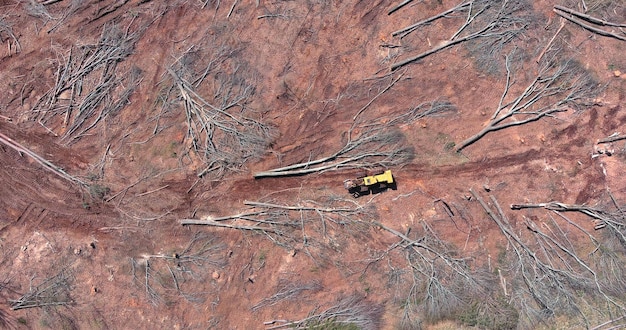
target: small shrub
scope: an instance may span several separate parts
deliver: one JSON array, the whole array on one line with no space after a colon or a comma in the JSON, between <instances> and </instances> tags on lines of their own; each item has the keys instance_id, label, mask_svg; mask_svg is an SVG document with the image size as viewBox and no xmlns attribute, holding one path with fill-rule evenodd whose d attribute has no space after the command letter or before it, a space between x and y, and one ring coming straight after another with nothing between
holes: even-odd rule
<instances>
[{"instance_id":1,"label":"small shrub","mask_svg":"<svg viewBox=\"0 0 626 330\"><path fill-rule=\"evenodd\" d=\"M89 186L89 192L92 198L96 199L97 200L104 200L105 196L110 192L109 188L105 186L97 184L93 184Z\"/></svg>"},{"instance_id":2,"label":"small shrub","mask_svg":"<svg viewBox=\"0 0 626 330\"><path fill-rule=\"evenodd\" d=\"M356 324L350 323L337 322L336 320L327 320L314 324L309 325L305 328L308 330L360 330Z\"/></svg>"},{"instance_id":3,"label":"small shrub","mask_svg":"<svg viewBox=\"0 0 626 330\"><path fill-rule=\"evenodd\" d=\"M483 329L515 329L518 323L519 317L518 311L501 297L490 303L486 302L473 303L471 306L460 314L458 319L462 324L473 327L477 327Z\"/></svg>"}]
</instances>

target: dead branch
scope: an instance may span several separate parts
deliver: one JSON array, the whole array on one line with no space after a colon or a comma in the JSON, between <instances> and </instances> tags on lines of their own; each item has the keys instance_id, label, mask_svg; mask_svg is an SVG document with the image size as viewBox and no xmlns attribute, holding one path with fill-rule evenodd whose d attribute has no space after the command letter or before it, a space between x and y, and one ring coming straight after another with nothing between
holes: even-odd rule
<instances>
[{"instance_id":1,"label":"dead branch","mask_svg":"<svg viewBox=\"0 0 626 330\"><path fill-rule=\"evenodd\" d=\"M547 233L542 231L541 227L528 218L524 218L528 229L538 237L538 241L544 251L555 256L548 259L554 264L560 263L564 269L567 269L571 272L577 272L584 278L586 271L593 277L598 290L603 293L598 281L598 276L594 270L590 268L586 261L583 261L581 257L579 257L572 244L563 233L561 229L556 222L552 222L558 230L558 233L551 232ZM575 260L575 265L569 262L568 258ZM559 252L564 252L564 256L560 255ZM549 231L552 228L545 226ZM561 242L562 239L565 243ZM568 246L565 245L569 242Z\"/></svg>"},{"instance_id":2,"label":"dead branch","mask_svg":"<svg viewBox=\"0 0 626 330\"><path fill-rule=\"evenodd\" d=\"M406 140L403 134L398 128L404 125L409 125L422 118L440 116L456 110L455 106L444 99L435 100L422 103L409 109L403 109L384 118L378 117L366 120L359 120L359 116L363 117L363 111L379 97L388 90L403 77L403 72L383 87L381 86L376 96L357 112L347 130L345 142L339 150L328 156L318 158L295 164L255 173L254 178L274 177L299 175L344 169L356 169L389 168L395 166L401 166L410 162L414 157L414 149ZM393 77L393 74L387 75Z\"/></svg>"},{"instance_id":3,"label":"dead branch","mask_svg":"<svg viewBox=\"0 0 626 330\"><path fill-rule=\"evenodd\" d=\"M317 292L322 289L322 285L317 281L312 281L308 283L295 282L291 280L280 279L278 285L277 292L270 297L263 299L251 307L253 312L267 306L273 306L283 301L288 301L297 299L305 291Z\"/></svg>"},{"instance_id":4,"label":"dead branch","mask_svg":"<svg viewBox=\"0 0 626 330\"><path fill-rule=\"evenodd\" d=\"M425 102L406 110L399 114L390 118L388 125L408 125L427 117L432 117L443 116L449 113L456 112L457 108L450 102L444 99Z\"/></svg>"},{"instance_id":5,"label":"dead branch","mask_svg":"<svg viewBox=\"0 0 626 330\"><path fill-rule=\"evenodd\" d=\"M451 41L444 41L439 45L415 56L406 59L396 63L391 66L391 71L394 71L407 65L420 60L431 55L448 48L466 41L471 40L480 36L480 34L485 32L488 30L483 30L485 31L480 31L475 34L467 36Z\"/></svg>"},{"instance_id":6,"label":"dead branch","mask_svg":"<svg viewBox=\"0 0 626 330\"><path fill-rule=\"evenodd\" d=\"M2 42L4 38L2 37L2 33L4 33L10 37L13 41L15 45L15 51L16 53L20 53L22 49L18 39L13 32L12 27L3 19L5 18L0 17L0 42ZM9 40L9 56L11 53L11 44Z\"/></svg>"},{"instance_id":7,"label":"dead branch","mask_svg":"<svg viewBox=\"0 0 626 330\"><path fill-rule=\"evenodd\" d=\"M40 3L34 0L30 0L26 5L26 10L29 15L36 17L40 19L44 22L44 24L48 22L48 21L55 20L55 19L49 12L42 3Z\"/></svg>"},{"instance_id":8,"label":"dead branch","mask_svg":"<svg viewBox=\"0 0 626 330\"><path fill-rule=\"evenodd\" d=\"M519 268L519 274L529 294L541 310L545 310L548 315L553 315L558 307L554 306L553 299L559 294L565 297L566 301L571 300L571 292L561 290L561 286L557 285L551 285L551 283L560 283L561 279L559 271L541 261L533 250L528 247L510 226L509 222L494 198L492 196L492 202L498 211L494 211L474 190L470 189L470 192L497 225L511 245L516 257L516 268ZM556 292L547 288L557 288ZM553 291L553 296L548 293Z\"/></svg>"},{"instance_id":9,"label":"dead branch","mask_svg":"<svg viewBox=\"0 0 626 330\"><path fill-rule=\"evenodd\" d=\"M14 328L15 328L15 326L12 321L9 317L8 313L4 309L0 309L0 326L7 329Z\"/></svg>"},{"instance_id":10,"label":"dead branch","mask_svg":"<svg viewBox=\"0 0 626 330\"><path fill-rule=\"evenodd\" d=\"M346 220L352 216L363 216L368 211L363 207L359 206L351 208L345 207L321 207L318 202L312 201L307 202L311 206L297 205L281 205L272 203L268 203L249 201L245 201L244 205L252 206L254 211L214 218L208 218L204 220L196 219L182 219L178 221L183 225L196 224L205 224L225 227L223 223L230 220L240 220L271 225L277 225L298 226L298 222L288 221L288 211L295 211L299 213L305 212L320 215L326 214L333 215L335 220L341 222L342 218ZM266 228L256 226L248 228L238 228L239 229L246 229L254 230ZM276 232L273 229L269 232ZM230 226L228 228L237 228ZM287 218L282 220L280 218Z\"/></svg>"},{"instance_id":11,"label":"dead branch","mask_svg":"<svg viewBox=\"0 0 626 330\"><path fill-rule=\"evenodd\" d=\"M616 201L612 199L615 205L618 210L617 214L609 212L599 208L595 208L583 205L574 205L555 202L532 204L515 204L511 205L511 209L516 210L527 208L543 208L559 212L579 212L588 216L598 221L595 227L596 229L600 229L606 226L616 235L622 244L626 245L626 235L624 231L626 229L625 216L621 211L621 208L617 205Z\"/></svg>"},{"instance_id":12,"label":"dead branch","mask_svg":"<svg viewBox=\"0 0 626 330\"><path fill-rule=\"evenodd\" d=\"M169 187L169 185L165 185L158 188L148 191L142 193L138 193L134 195L137 197L139 197L154 193L167 188Z\"/></svg>"},{"instance_id":13,"label":"dead branch","mask_svg":"<svg viewBox=\"0 0 626 330\"><path fill-rule=\"evenodd\" d=\"M278 13L271 13L257 16L257 19L272 18L277 18L288 19L291 17L291 13L288 11L284 11L286 12Z\"/></svg>"},{"instance_id":14,"label":"dead branch","mask_svg":"<svg viewBox=\"0 0 626 330\"><path fill-rule=\"evenodd\" d=\"M589 329L594 330L598 330L605 329L605 327L610 325L612 327L607 329L617 329L625 327L626 325L623 321L626 317L626 315L625 315L613 318L603 323L597 325ZM618 324L613 324L616 323Z\"/></svg>"},{"instance_id":15,"label":"dead branch","mask_svg":"<svg viewBox=\"0 0 626 330\"><path fill-rule=\"evenodd\" d=\"M124 197L128 190L141 182L149 178L149 176L144 176L122 189L116 193L106 199L106 202L109 202L119 196L121 196L121 198L117 205L120 205L121 201Z\"/></svg>"},{"instance_id":16,"label":"dead branch","mask_svg":"<svg viewBox=\"0 0 626 330\"><path fill-rule=\"evenodd\" d=\"M191 239L186 247L178 253L174 253L170 255L163 254L145 255L141 256L144 258L165 260L176 264L176 269L181 271L184 265L205 266L223 267L226 263L222 258L217 256L224 248L223 244L218 243L217 240L204 233L196 233Z\"/></svg>"},{"instance_id":17,"label":"dead branch","mask_svg":"<svg viewBox=\"0 0 626 330\"><path fill-rule=\"evenodd\" d=\"M356 210L351 208L324 208L308 206L299 206L301 205L294 206L282 205L267 203L258 202L250 201L244 201L244 205L266 208L273 208L289 210L302 211L311 211L327 213L342 212L353 212Z\"/></svg>"},{"instance_id":18,"label":"dead branch","mask_svg":"<svg viewBox=\"0 0 626 330\"><path fill-rule=\"evenodd\" d=\"M408 162L414 157L414 153L413 149L404 145L404 137L399 131L385 131L373 128L361 133L358 138L348 141L345 146L333 155L306 162L274 169L268 171L255 173L254 178L272 177L296 175L300 175L318 172L351 168L364 168L381 167L388 168L392 166L402 165Z\"/></svg>"},{"instance_id":19,"label":"dead branch","mask_svg":"<svg viewBox=\"0 0 626 330\"><path fill-rule=\"evenodd\" d=\"M149 301L154 305L158 305L161 300L161 298L154 288L152 286L150 280L151 276L150 272L151 268L150 264L150 260L149 259L145 261L145 271L144 284L146 292L146 295Z\"/></svg>"},{"instance_id":20,"label":"dead branch","mask_svg":"<svg viewBox=\"0 0 626 330\"><path fill-rule=\"evenodd\" d=\"M84 0L72 0L69 6L61 17L57 19L57 21L46 33L50 33L54 31L60 26L73 14L79 9L81 5L83 5ZM46 5L55 3L61 0L50 0L43 3L42 4L42 5Z\"/></svg>"},{"instance_id":21,"label":"dead branch","mask_svg":"<svg viewBox=\"0 0 626 330\"><path fill-rule=\"evenodd\" d=\"M401 283L413 283L408 287L401 288L409 294L402 298L404 307L402 323L409 327L414 327L418 321L413 319L413 315L420 315L426 320L434 322L470 309L477 304L494 311L506 307L497 303L494 283L497 279L490 273L471 269L467 259L455 257L455 250L439 237L427 222L422 222L423 236L413 240L409 236L380 223L376 222L374 224L400 238L400 242L393 246L405 248L408 267L405 274L410 274L410 278L404 279ZM508 319L507 324L513 324Z\"/></svg>"},{"instance_id":22,"label":"dead branch","mask_svg":"<svg viewBox=\"0 0 626 330\"><path fill-rule=\"evenodd\" d=\"M203 9L210 3L215 3L215 7L216 11L218 9L221 2L220 0L214 1L216 0L199 0L200 4L201 2L202 4L201 8Z\"/></svg>"},{"instance_id":23,"label":"dead branch","mask_svg":"<svg viewBox=\"0 0 626 330\"><path fill-rule=\"evenodd\" d=\"M126 211L117 206L116 205L115 210L119 212L125 216L131 219L141 221L153 221L161 219L166 216L172 213L172 211L176 208L173 208L169 210L167 210L162 213L157 215L151 214L147 214L141 215L133 214L129 213L132 211ZM140 213L144 213L142 212L137 212Z\"/></svg>"},{"instance_id":24,"label":"dead branch","mask_svg":"<svg viewBox=\"0 0 626 330\"><path fill-rule=\"evenodd\" d=\"M178 171L178 168L171 169L156 173L152 170L149 170L139 176L139 178L116 193L107 198L105 201L109 202L116 198L120 197L119 198L116 205L117 205L118 209L126 195L129 190L137 185L142 182L149 179L153 178L157 178L172 172Z\"/></svg>"},{"instance_id":25,"label":"dead branch","mask_svg":"<svg viewBox=\"0 0 626 330\"><path fill-rule=\"evenodd\" d=\"M112 117L118 114L120 110L130 103L130 97L138 87L141 81L141 73L137 68L133 68L130 75L126 77L127 81L120 79L113 80L113 76L109 76L103 83L99 85L90 93L89 93L77 107L78 112L74 118L73 122L62 137L68 144L80 138L85 135L98 124L107 117ZM128 86L114 99L110 92L116 87L123 82ZM94 119L95 110L102 105L102 107ZM67 117L71 114L70 108L68 108ZM88 119L91 119L91 123L87 124Z\"/></svg>"},{"instance_id":26,"label":"dead branch","mask_svg":"<svg viewBox=\"0 0 626 330\"><path fill-rule=\"evenodd\" d=\"M557 36L565 26L565 22L566 21L561 18L559 27L553 36L546 45L542 51L538 56L536 60L537 63L540 63L542 58L545 54L550 48Z\"/></svg>"},{"instance_id":27,"label":"dead branch","mask_svg":"<svg viewBox=\"0 0 626 330\"><path fill-rule=\"evenodd\" d=\"M227 18L229 18L234 10L235 7L238 1L239 0L234 0L234 1L226 17Z\"/></svg>"},{"instance_id":28,"label":"dead branch","mask_svg":"<svg viewBox=\"0 0 626 330\"><path fill-rule=\"evenodd\" d=\"M360 115L360 114L368 108L375 100L387 91L392 88L394 84L401 80L404 74L404 72L400 74L386 87L375 96L365 105L353 116L353 121L356 122L356 120Z\"/></svg>"},{"instance_id":29,"label":"dead branch","mask_svg":"<svg viewBox=\"0 0 626 330\"><path fill-rule=\"evenodd\" d=\"M570 219L560 212L556 211L554 211L554 213L564 220L570 225L571 225L577 229L585 234L596 247L597 249L600 245L600 242L590 233L575 222Z\"/></svg>"},{"instance_id":30,"label":"dead branch","mask_svg":"<svg viewBox=\"0 0 626 330\"><path fill-rule=\"evenodd\" d=\"M568 236L561 228L556 221L552 221L552 227L544 225L543 227L547 228L550 232L543 232L539 226L526 219L532 228L532 232L537 235L539 244L556 257L551 259L556 264L560 264L564 268L571 272L577 273L592 278L597 294L604 299L610 304L624 311L625 308L617 298L624 287L623 281L620 277L606 276L606 268L603 268L601 264L595 263L596 268L592 268L594 259L589 258L591 255L584 257L578 255L576 248L568 238ZM617 273L616 269L623 269L623 267L614 267L612 272ZM596 245L596 249L605 249L605 246ZM589 234L594 244L597 244ZM552 231L553 226L557 231Z\"/></svg>"}]
</instances>

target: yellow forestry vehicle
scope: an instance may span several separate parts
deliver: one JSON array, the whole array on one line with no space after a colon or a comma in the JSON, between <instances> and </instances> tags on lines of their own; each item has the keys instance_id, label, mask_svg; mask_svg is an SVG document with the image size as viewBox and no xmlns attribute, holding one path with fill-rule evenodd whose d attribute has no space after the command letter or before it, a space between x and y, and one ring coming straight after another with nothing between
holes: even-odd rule
<instances>
[{"instance_id":1,"label":"yellow forestry vehicle","mask_svg":"<svg viewBox=\"0 0 626 330\"><path fill-rule=\"evenodd\" d=\"M390 188L395 190L395 182L390 169L385 171L357 178L356 180L352 179L348 179L344 181L344 186L353 197L358 198L358 197L372 193L376 193L384 191Z\"/></svg>"}]
</instances>

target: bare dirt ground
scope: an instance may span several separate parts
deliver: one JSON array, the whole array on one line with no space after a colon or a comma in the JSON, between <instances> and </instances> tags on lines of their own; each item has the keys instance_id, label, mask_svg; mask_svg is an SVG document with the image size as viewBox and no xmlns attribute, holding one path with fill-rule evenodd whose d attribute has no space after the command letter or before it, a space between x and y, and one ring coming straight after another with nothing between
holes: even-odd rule
<instances>
[{"instance_id":1,"label":"bare dirt ground","mask_svg":"<svg viewBox=\"0 0 626 330\"><path fill-rule=\"evenodd\" d=\"M0 327L22 329L200 329L310 329L607 328L623 326L626 313L626 215L626 183L621 174L626 158L624 101L626 97L626 5L621 1L429 1L412 1L392 12L402 1L167 1L133 0L78 1L0 0L0 80L6 84L0 98L0 253ZM343 180L380 168L392 169L398 189L353 199L343 188ZM272 169L303 163L297 176ZM432 17L408 32L406 27ZM255 179L258 172L277 175ZM485 132L466 146L462 142Z\"/></svg>"}]
</instances>

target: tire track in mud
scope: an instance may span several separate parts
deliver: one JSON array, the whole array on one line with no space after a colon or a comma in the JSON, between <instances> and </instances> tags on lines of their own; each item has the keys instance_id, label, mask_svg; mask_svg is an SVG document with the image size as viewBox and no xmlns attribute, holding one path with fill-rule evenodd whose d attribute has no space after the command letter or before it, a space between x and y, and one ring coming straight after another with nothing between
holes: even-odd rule
<instances>
[{"instance_id":1,"label":"tire track in mud","mask_svg":"<svg viewBox=\"0 0 626 330\"><path fill-rule=\"evenodd\" d=\"M471 161L462 164L454 165L433 166L425 163L409 164L394 170L394 174L399 184L400 189L411 189L413 185L412 181L417 178L427 181L435 181L445 178L454 178L458 181L479 181L486 177L498 176L497 172L503 175L509 175L505 169L526 166L530 163L545 160L550 161L557 158L577 159L578 153L570 150L565 150L566 144L559 144L547 147L536 147L522 152ZM297 176L255 179L251 178L235 181L234 187L238 185L240 189L236 189L238 195L250 199L276 194L276 197L282 191L290 191L301 188L319 188L325 186L332 191L340 193L344 192L341 182L345 179L359 176L364 174L364 170L353 169L347 170ZM583 184L575 189L577 196L575 201L583 203L582 199L596 198L595 190L605 185L601 175L600 165L592 162L585 162L585 171L577 176L577 180ZM539 174L535 171L526 173L525 177L530 179Z\"/></svg>"},{"instance_id":2,"label":"tire track in mud","mask_svg":"<svg viewBox=\"0 0 626 330\"><path fill-rule=\"evenodd\" d=\"M544 153L542 149L530 149L530 150L520 153L473 161L458 165L432 166L425 164L412 164L406 165L400 169L394 171L394 176L403 181L407 177L426 176L430 178L439 178L462 175L464 176L479 175L483 175L485 171L509 167L518 165L522 165L528 162L541 159L545 157ZM303 176L291 176L268 178L255 179L251 178L236 181L234 186L239 187L238 191L244 191L257 192L264 191L275 192L286 189L292 189L300 187L315 186L319 186L329 182L334 186L336 182L362 174L363 170L352 170L328 172L315 175Z\"/></svg>"},{"instance_id":3,"label":"tire track in mud","mask_svg":"<svg viewBox=\"0 0 626 330\"><path fill-rule=\"evenodd\" d=\"M531 161L544 158L544 154L541 149L531 149L521 153L513 154L492 158L485 158L476 161L472 161L458 165L448 165L436 167L430 167L429 165L411 164L404 167L403 171L411 173L417 172L421 173L425 173L437 178L441 177L445 177L453 175L462 175L481 174L488 170L504 168L518 165L522 165Z\"/></svg>"}]
</instances>

